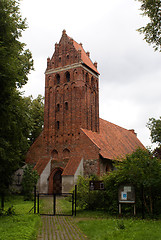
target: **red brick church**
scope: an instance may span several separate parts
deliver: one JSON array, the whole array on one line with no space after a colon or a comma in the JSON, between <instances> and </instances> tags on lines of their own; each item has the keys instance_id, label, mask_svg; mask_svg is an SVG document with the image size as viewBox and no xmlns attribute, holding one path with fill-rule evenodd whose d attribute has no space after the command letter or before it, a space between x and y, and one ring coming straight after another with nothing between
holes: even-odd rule
<instances>
[{"instance_id":1,"label":"red brick church","mask_svg":"<svg viewBox=\"0 0 161 240\"><path fill-rule=\"evenodd\" d=\"M35 164L35 168L38 172L40 176L38 186L40 192L47 193L69 192L76 182L79 175L93 175L91 174L101 175L109 171L113 168L112 162L118 158L133 152L137 148L143 146L136 136L134 130L128 130L118 126L100 118L99 117L99 73L97 69L97 62L93 63L90 58L90 54L84 50L81 43L79 44L67 35L64 29L60 42L55 44L55 51L52 57L47 59L47 68L45 74L45 102L44 127L43 131L30 148L26 157L26 162Z\"/></svg>"}]
</instances>

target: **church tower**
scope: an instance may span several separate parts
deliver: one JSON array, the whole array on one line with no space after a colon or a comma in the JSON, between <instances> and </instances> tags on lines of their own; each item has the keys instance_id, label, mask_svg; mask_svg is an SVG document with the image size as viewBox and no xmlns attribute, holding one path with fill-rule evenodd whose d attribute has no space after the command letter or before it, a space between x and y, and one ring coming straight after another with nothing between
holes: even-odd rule
<instances>
[{"instance_id":1,"label":"church tower","mask_svg":"<svg viewBox=\"0 0 161 240\"><path fill-rule=\"evenodd\" d=\"M52 57L47 59L47 68L45 74L45 103L44 126L44 137L48 146L49 145L70 144L78 138L80 134L80 128L88 129L94 132L99 132L99 97L98 78L99 74L97 70L97 63L92 63L89 52L85 52L81 43L79 44L67 35L65 30L63 30L60 42L55 44L55 51Z\"/></svg>"},{"instance_id":2,"label":"church tower","mask_svg":"<svg viewBox=\"0 0 161 240\"><path fill-rule=\"evenodd\" d=\"M97 70L97 63L92 63L89 52L85 52L81 43L79 44L67 35L65 29L58 44L55 44L55 51L52 57L47 59L47 68L45 74L45 100L44 123L44 128L42 132L29 149L26 155L26 163L33 164L40 177L37 185L40 193L66 193L70 191L76 183L79 175L89 176L94 174L99 176L113 169L113 161L119 158L131 153L139 147L144 148L144 147L137 138L133 131L125 129L99 118L99 73Z\"/></svg>"}]
</instances>

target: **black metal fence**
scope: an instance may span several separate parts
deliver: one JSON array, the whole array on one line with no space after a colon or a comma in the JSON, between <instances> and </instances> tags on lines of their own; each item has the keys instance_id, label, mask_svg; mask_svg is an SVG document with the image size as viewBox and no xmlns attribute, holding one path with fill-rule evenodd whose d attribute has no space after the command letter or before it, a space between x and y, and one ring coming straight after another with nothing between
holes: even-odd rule
<instances>
[{"instance_id":1,"label":"black metal fence","mask_svg":"<svg viewBox=\"0 0 161 240\"><path fill-rule=\"evenodd\" d=\"M50 194L46 194L40 193L36 191L36 186L34 189L34 212L35 214L38 213L42 215L50 215L71 216L76 215L76 210L77 192L77 187L75 184L75 188L73 192L69 193Z\"/></svg>"}]
</instances>

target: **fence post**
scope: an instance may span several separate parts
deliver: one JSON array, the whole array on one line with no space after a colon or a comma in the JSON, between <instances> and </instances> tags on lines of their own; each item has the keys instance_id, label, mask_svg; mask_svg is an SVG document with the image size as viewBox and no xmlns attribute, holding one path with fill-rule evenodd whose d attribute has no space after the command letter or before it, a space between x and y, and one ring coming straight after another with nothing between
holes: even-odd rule
<instances>
[{"instance_id":1,"label":"fence post","mask_svg":"<svg viewBox=\"0 0 161 240\"><path fill-rule=\"evenodd\" d=\"M72 198L72 217L74 213L74 193L75 191L73 189Z\"/></svg>"},{"instance_id":2,"label":"fence post","mask_svg":"<svg viewBox=\"0 0 161 240\"><path fill-rule=\"evenodd\" d=\"M54 205L53 207L54 209L53 208L54 212L54 215L56 215L56 194L53 194Z\"/></svg>"},{"instance_id":3,"label":"fence post","mask_svg":"<svg viewBox=\"0 0 161 240\"><path fill-rule=\"evenodd\" d=\"M1 209L4 210L4 201L5 195L4 197L4 192L2 192L1 195Z\"/></svg>"},{"instance_id":4,"label":"fence post","mask_svg":"<svg viewBox=\"0 0 161 240\"><path fill-rule=\"evenodd\" d=\"M76 215L76 208L77 196L77 185L75 185L75 217Z\"/></svg>"},{"instance_id":5,"label":"fence post","mask_svg":"<svg viewBox=\"0 0 161 240\"><path fill-rule=\"evenodd\" d=\"M34 186L34 214L36 214L36 186Z\"/></svg>"},{"instance_id":6,"label":"fence post","mask_svg":"<svg viewBox=\"0 0 161 240\"><path fill-rule=\"evenodd\" d=\"M38 192L37 199L37 212L39 215L39 194Z\"/></svg>"}]
</instances>

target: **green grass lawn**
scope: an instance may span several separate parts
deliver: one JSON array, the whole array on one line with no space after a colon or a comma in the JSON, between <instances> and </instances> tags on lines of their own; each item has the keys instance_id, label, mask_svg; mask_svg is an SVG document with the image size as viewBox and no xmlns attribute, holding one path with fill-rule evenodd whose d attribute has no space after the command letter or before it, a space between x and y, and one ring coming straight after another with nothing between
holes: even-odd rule
<instances>
[{"instance_id":1,"label":"green grass lawn","mask_svg":"<svg viewBox=\"0 0 161 240\"><path fill-rule=\"evenodd\" d=\"M36 239L37 232L40 222L40 216L32 213L28 213L33 206L33 202L31 201L25 201L24 202L23 197L12 197L6 202L5 203L5 209L6 209L12 205L14 205L13 206L15 210L15 214L11 216L0 216L0 240L31 240Z\"/></svg>"},{"instance_id":2,"label":"green grass lawn","mask_svg":"<svg viewBox=\"0 0 161 240\"><path fill-rule=\"evenodd\" d=\"M77 214L75 221L78 226L81 230L87 237L90 240L161 240L161 220L146 220L131 218L126 218L120 219L116 217L108 216L110 215L103 211L83 211L78 209ZM64 213L70 211L68 210L71 206L71 203L63 199L59 199L58 204L62 209Z\"/></svg>"},{"instance_id":3,"label":"green grass lawn","mask_svg":"<svg viewBox=\"0 0 161 240\"><path fill-rule=\"evenodd\" d=\"M105 218L100 218L98 215L96 218L96 212L94 218L85 217L85 219L82 218L83 216L79 219L77 223L79 227L90 240L161 240L161 222L159 219L158 221L152 220L145 220L127 219Z\"/></svg>"},{"instance_id":4,"label":"green grass lawn","mask_svg":"<svg viewBox=\"0 0 161 240\"><path fill-rule=\"evenodd\" d=\"M161 240L161 220L144 220L132 218L117 219L116 217L110 217L107 213L100 211L85 211L77 210L77 216L72 218L75 218L75 222L89 240ZM14 206L15 211L15 215L11 216L0 216L0 240L31 240L36 239L37 232L41 221L40 216L28 212L33 206L33 201L23 201L23 197L16 197L8 200L5 204L6 209L12 205ZM39 207L44 209L46 213L49 212L53 213L53 198L45 198L40 200L41 206ZM71 212L71 202L65 200L65 199L58 198L57 203L57 207L60 208L63 213L67 213Z\"/></svg>"}]
</instances>

